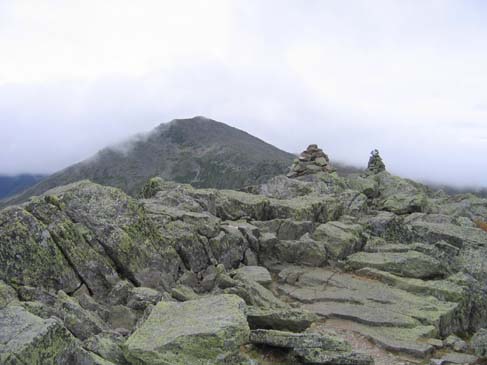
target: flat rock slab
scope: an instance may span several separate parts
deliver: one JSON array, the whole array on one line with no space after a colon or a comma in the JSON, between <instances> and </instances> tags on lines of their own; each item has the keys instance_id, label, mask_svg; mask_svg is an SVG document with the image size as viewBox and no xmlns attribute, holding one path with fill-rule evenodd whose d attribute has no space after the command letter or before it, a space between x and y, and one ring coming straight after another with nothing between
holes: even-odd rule
<instances>
[{"instance_id":1,"label":"flat rock slab","mask_svg":"<svg viewBox=\"0 0 487 365\"><path fill-rule=\"evenodd\" d=\"M431 361L432 364L439 365L458 365L456 364L467 365L476 364L478 360L478 357L472 355L461 353L453 352L445 355L440 359L435 359Z\"/></svg>"},{"instance_id":2,"label":"flat rock slab","mask_svg":"<svg viewBox=\"0 0 487 365\"><path fill-rule=\"evenodd\" d=\"M375 327L365 325L351 321L333 320L326 321L326 327L337 329L343 329L361 334L384 349L390 351L410 355L414 357L421 358L426 357L433 352L434 346L428 341L429 337L434 335L435 331L434 326L418 326L414 328Z\"/></svg>"},{"instance_id":3,"label":"flat rock slab","mask_svg":"<svg viewBox=\"0 0 487 365\"><path fill-rule=\"evenodd\" d=\"M368 267L392 273L401 276L415 278L428 278L439 277L443 275L444 271L439 261L429 256L417 251L408 251L406 252L359 252L348 257L347 264L350 268L356 270Z\"/></svg>"},{"instance_id":4,"label":"flat rock slab","mask_svg":"<svg viewBox=\"0 0 487 365\"><path fill-rule=\"evenodd\" d=\"M370 278L327 269L286 268L279 274L280 280L285 283L278 284L278 291L289 298L302 303L302 307L326 319L326 323L335 321L347 323L348 329L363 335L387 350L399 352L421 358L427 357L434 349L433 345L427 342L428 338L433 338L444 332L455 330L453 319L457 314L461 304L438 299L426 292L421 294L404 290ZM414 288L421 287L419 279L414 279ZM402 287L408 288L407 284Z\"/></svg>"},{"instance_id":5,"label":"flat rock slab","mask_svg":"<svg viewBox=\"0 0 487 365\"><path fill-rule=\"evenodd\" d=\"M333 351L351 351L350 345L340 337L327 334L309 333L295 333L283 331L269 330L264 330L260 329L251 331L250 337L250 341L255 344L262 344L275 347L288 348L318 348Z\"/></svg>"},{"instance_id":6,"label":"flat rock slab","mask_svg":"<svg viewBox=\"0 0 487 365\"><path fill-rule=\"evenodd\" d=\"M295 349L294 351L298 358L306 364L340 365L374 365L374 359L369 355L353 352L336 352L315 348L303 348L301 349Z\"/></svg>"},{"instance_id":7,"label":"flat rock slab","mask_svg":"<svg viewBox=\"0 0 487 365\"><path fill-rule=\"evenodd\" d=\"M135 364L151 365L160 364L192 364L199 365L231 363L232 359L238 352L241 345L248 342L250 330L244 313L245 305L244 301L237 296L224 294L181 303L167 302L161 302L156 305L147 319L129 338L124 345L124 354L128 361Z\"/></svg>"},{"instance_id":8,"label":"flat rock slab","mask_svg":"<svg viewBox=\"0 0 487 365\"><path fill-rule=\"evenodd\" d=\"M304 308L326 318L338 318L351 320L372 326L379 326L402 327L411 328L420 324L417 321L410 317L399 313L387 312L378 306L377 308L371 307L365 307L362 305L343 303L338 303L328 302L326 303L317 303L304 305Z\"/></svg>"},{"instance_id":9,"label":"flat rock slab","mask_svg":"<svg viewBox=\"0 0 487 365\"><path fill-rule=\"evenodd\" d=\"M434 325L440 330L448 321L458 308L458 303L439 300L431 296L419 295L364 277L355 276L349 273L334 272L330 270L314 268L297 275L293 285L287 284L280 284L277 289L283 294L303 304L304 308L326 318L335 318L350 319L360 323L377 326L412 327L422 324ZM286 270L290 276L290 270Z\"/></svg>"},{"instance_id":10,"label":"flat rock slab","mask_svg":"<svg viewBox=\"0 0 487 365\"><path fill-rule=\"evenodd\" d=\"M306 330L313 322L318 320L317 314L301 309L291 308L272 308L264 309L252 307L247 308L247 317L249 325L253 329L272 329L297 332Z\"/></svg>"}]
</instances>

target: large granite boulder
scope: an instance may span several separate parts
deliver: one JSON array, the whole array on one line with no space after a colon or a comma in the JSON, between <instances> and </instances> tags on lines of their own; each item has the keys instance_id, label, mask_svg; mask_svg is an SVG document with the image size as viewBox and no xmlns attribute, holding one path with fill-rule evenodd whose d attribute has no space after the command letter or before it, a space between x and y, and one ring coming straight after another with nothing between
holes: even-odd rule
<instances>
[{"instance_id":1,"label":"large granite boulder","mask_svg":"<svg viewBox=\"0 0 487 365\"><path fill-rule=\"evenodd\" d=\"M148 365L163 364L175 365L180 364L220 364L229 363L236 358L240 346L248 341L250 331L244 314L245 306L243 300L234 295L219 295L181 303L167 302L161 302L155 306L148 318L129 338L124 346L124 355L131 363Z\"/></svg>"},{"instance_id":2,"label":"large granite boulder","mask_svg":"<svg viewBox=\"0 0 487 365\"><path fill-rule=\"evenodd\" d=\"M379 196L375 199L375 203L380 209L398 214L407 214L417 212L422 212L426 210L428 204L427 193L427 189L423 186L410 180L400 178L392 175L385 171L384 171L373 176L378 181L379 189Z\"/></svg>"}]
</instances>

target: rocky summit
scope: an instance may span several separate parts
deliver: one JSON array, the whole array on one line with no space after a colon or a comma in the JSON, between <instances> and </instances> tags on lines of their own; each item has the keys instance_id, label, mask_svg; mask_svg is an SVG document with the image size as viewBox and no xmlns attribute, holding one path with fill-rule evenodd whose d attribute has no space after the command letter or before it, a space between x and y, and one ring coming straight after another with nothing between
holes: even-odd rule
<instances>
[{"instance_id":1,"label":"rocky summit","mask_svg":"<svg viewBox=\"0 0 487 365\"><path fill-rule=\"evenodd\" d=\"M450 196L388 173L379 155L373 152L367 173L341 176L331 168L327 155L312 144L293 165L289 177L280 175L241 191L200 188L155 177L147 180L135 198L119 189L84 180L56 187L23 203L0 210L0 363L7 365L65 364L80 365L326 364L345 365L481 364L487 356L487 231L487 201L471 194Z\"/></svg>"}]
</instances>

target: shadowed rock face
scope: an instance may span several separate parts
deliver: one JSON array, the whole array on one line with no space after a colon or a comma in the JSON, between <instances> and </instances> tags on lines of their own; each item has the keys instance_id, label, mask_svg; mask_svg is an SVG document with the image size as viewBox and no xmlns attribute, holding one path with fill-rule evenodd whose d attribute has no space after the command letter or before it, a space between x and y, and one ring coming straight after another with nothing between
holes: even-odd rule
<instances>
[{"instance_id":1,"label":"shadowed rock face","mask_svg":"<svg viewBox=\"0 0 487 365\"><path fill-rule=\"evenodd\" d=\"M171 364L180 363L241 364L262 360L265 353L274 353L283 364L371 364L373 359L339 337L339 333L359 333L384 349L424 359L445 353L435 352L449 334L467 335L487 326L487 265L487 234L473 222L486 219L487 201L470 195L450 197L431 193L425 186L382 172L344 177L321 171L297 178L277 176L247 192L231 190L202 189L157 178L148 179L139 198L131 197L118 188L103 186L86 180L58 187L23 204L0 210L0 362L8 364L116 364ZM484 334L480 330L473 343L478 354L484 356Z\"/></svg>"}]
</instances>

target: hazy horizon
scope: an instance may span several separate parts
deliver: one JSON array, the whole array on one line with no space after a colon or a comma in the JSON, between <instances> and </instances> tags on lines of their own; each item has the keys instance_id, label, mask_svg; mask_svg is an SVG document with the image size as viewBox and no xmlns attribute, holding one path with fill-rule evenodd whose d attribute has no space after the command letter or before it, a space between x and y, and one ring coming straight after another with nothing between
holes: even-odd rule
<instances>
[{"instance_id":1,"label":"hazy horizon","mask_svg":"<svg viewBox=\"0 0 487 365\"><path fill-rule=\"evenodd\" d=\"M366 165L370 150L378 147L389 170L404 177L459 186L487 186L487 75L487 3L480 1L327 1L184 1L165 3L149 0L135 3L123 0L71 2L18 0L14 2L0 2L0 46L4 56L0 60L0 174L51 173L90 157L103 148L172 120L202 115L241 129L286 151L297 153L313 142L319 144L333 160L361 167Z\"/></svg>"}]
</instances>

